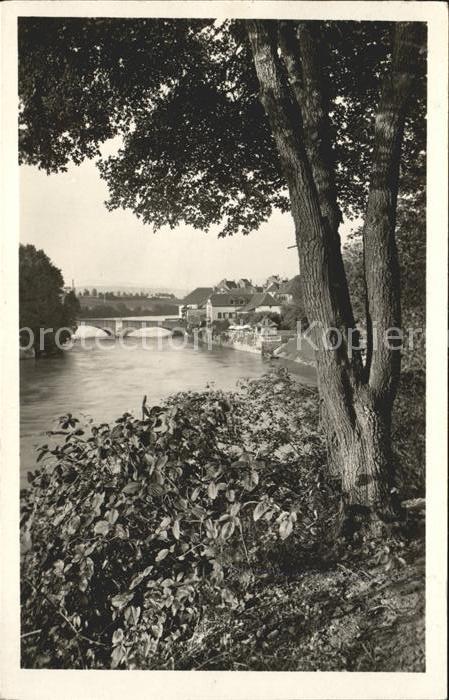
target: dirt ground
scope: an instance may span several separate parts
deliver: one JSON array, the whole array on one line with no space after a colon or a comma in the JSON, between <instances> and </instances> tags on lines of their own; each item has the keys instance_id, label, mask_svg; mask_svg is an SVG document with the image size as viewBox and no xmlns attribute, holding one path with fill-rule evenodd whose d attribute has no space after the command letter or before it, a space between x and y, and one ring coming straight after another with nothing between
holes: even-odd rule
<instances>
[{"instance_id":1,"label":"dirt ground","mask_svg":"<svg viewBox=\"0 0 449 700\"><path fill-rule=\"evenodd\" d=\"M182 658L175 662L175 668L193 668L205 670L328 671L386 671L425 672L425 569L424 544L422 539L410 543L402 553L390 552L385 548L375 553L369 562L357 560L331 564L319 570L310 570L293 578L261 581L253 597L241 612L219 614L213 611L207 616Z\"/></svg>"}]
</instances>

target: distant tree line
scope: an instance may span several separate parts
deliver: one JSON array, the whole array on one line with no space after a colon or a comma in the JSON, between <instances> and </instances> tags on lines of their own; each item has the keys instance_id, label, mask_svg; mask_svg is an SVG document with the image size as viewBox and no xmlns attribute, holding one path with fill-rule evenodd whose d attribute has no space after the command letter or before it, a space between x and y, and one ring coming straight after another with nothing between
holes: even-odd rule
<instances>
[{"instance_id":1,"label":"distant tree line","mask_svg":"<svg viewBox=\"0 0 449 700\"><path fill-rule=\"evenodd\" d=\"M82 308L80 314L84 318L96 318L101 316L105 318L131 316L160 315L174 315L178 311L177 306L169 303L157 302L148 305L144 307L138 306L131 308L121 301L117 303L91 307L87 306Z\"/></svg>"},{"instance_id":2,"label":"distant tree line","mask_svg":"<svg viewBox=\"0 0 449 700\"><path fill-rule=\"evenodd\" d=\"M86 288L85 287L83 291L78 293L78 296L83 297L89 297L89 296L97 298L98 297L113 300L118 298L122 299L141 298L145 299L148 298L148 294L142 291L133 293L129 292L112 291L100 292L95 288L90 289Z\"/></svg>"}]
</instances>

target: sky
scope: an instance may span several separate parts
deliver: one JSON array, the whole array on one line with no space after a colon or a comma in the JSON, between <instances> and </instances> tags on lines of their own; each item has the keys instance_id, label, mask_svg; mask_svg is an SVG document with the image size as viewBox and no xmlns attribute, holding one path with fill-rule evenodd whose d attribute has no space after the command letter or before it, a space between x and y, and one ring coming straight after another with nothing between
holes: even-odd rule
<instances>
[{"instance_id":1,"label":"sky","mask_svg":"<svg viewBox=\"0 0 449 700\"><path fill-rule=\"evenodd\" d=\"M290 214L275 212L267 223L248 236L239 235L218 239L218 228L210 229L207 233L182 225L173 230L166 227L154 233L151 226L143 224L131 211L122 210L108 211L103 203L108 197L107 185L101 178L93 161L86 161L79 166L70 165L66 173L49 175L33 166L21 166L20 171L20 238L22 243L30 243L43 250L63 273L65 284L70 285L73 279L76 287L104 287L133 286L186 292L198 286L213 286L223 278L234 279L245 277L259 284L273 273L290 278L299 272L297 249L288 247L295 244L293 222Z\"/></svg>"}]
</instances>

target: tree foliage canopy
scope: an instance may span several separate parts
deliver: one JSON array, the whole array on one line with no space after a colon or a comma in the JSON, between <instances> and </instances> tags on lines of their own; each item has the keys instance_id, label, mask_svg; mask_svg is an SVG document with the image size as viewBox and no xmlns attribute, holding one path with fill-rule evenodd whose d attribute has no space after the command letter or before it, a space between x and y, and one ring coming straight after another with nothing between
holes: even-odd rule
<instances>
[{"instance_id":1,"label":"tree foliage canopy","mask_svg":"<svg viewBox=\"0 0 449 700\"><path fill-rule=\"evenodd\" d=\"M35 164L49 172L64 170L70 160L78 164L85 158L99 157L101 144L117 135L123 140L118 154L99 160L99 167L110 189L109 208L127 207L148 224L177 226L181 221L204 230L217 223L223 235L254 230L276 209L288 210L288 197L273 138L258 95L258 86L244 21L149 19L22 18L19 23L20 156L23 163ZM379 96L379 87L390 57L392 22L310 22L320 42L330 113L339 203L345 215L360 215L365 205L372 150L373 123ZM425 143L425 71L423 62L420 79L406 129L402 163L403 189L413 194L416 188L416 169L422 168Z\"/></svg>"},{"instance_id":2,"label":"tree foliage canopy","mask_svg":"<svg viewBox=\"0 0 449 700\"><path fill-rule=\"evenodd\" d=\"M20 245L19 252L19 325L21 329L27 328L32 330L36 343L39 339L39 329L53 329L54 332L63 327L74 328L76 324L76 317L79 310L79 303L74 292L69 292L63 299L63 287L64 281L60 270L55 267L43 250L38 250L32 245ZM47 343L51 336L44 336ZM68 332L61 339L63 343Z\"/></svg>"}]
</instances>

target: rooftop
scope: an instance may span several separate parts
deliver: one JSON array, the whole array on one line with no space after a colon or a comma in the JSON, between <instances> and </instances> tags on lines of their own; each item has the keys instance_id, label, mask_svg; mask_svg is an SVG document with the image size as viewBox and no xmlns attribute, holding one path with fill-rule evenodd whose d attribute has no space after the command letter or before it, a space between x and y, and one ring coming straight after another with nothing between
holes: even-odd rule
<instances>
[{"instance_id":1,"label":"rooftop","mask_svg":"<svg viewBox=\"0 0 449 700\"><path fill-rule=\"evenodd\" d=\"M201 305L206 303L213 291L213 287L198 287L188 294L182 301L183 304L188 305Z\"/></svg>"},{"instance_id":2,"label":"rooftop","mask_svg":"<svg viewBox=\"0 0 449 700\"><path fill-rule=\"evenodd\" d=\"M252 291L241 289L234 292L222 293L215 293L209 296L212 306L217 307L240 306L246 305L253 295Z\"/></svg>"},{"instance_id":3,"label":"rooftop","mask_svg":"<svg viewBox=\"0 0 449 700\"><path fill-rule=\"evenodd\" d=\"M294 277L292 280L286 281L281 283L278 288L277 293L290 294L292 293L293 289Z\"/></svg>"},{"instance_id":4,"label":"rooftop","mask_svg":"<svg viewBox=\"0 0 449 700\"><path fill-rule=\"evenodd\" d=\"M229 288L229 289L233 289L237 288L237 285L235 281L233 280L224 279L222 280L221 280L218 286L225 286Z\"/></svg>"},{"instance_id":5,"label":"rooftop","mask_svg":"<svg viewBox=\"0 0 449 700\"><path fill-rule=\"evenodd\" d=\"M270 294L267 292L263 292L254 294L248 304L241 309L241 311L246 312L252 311L261 306L279 306L279 302Z\"/></svg>"}]
</instances>

